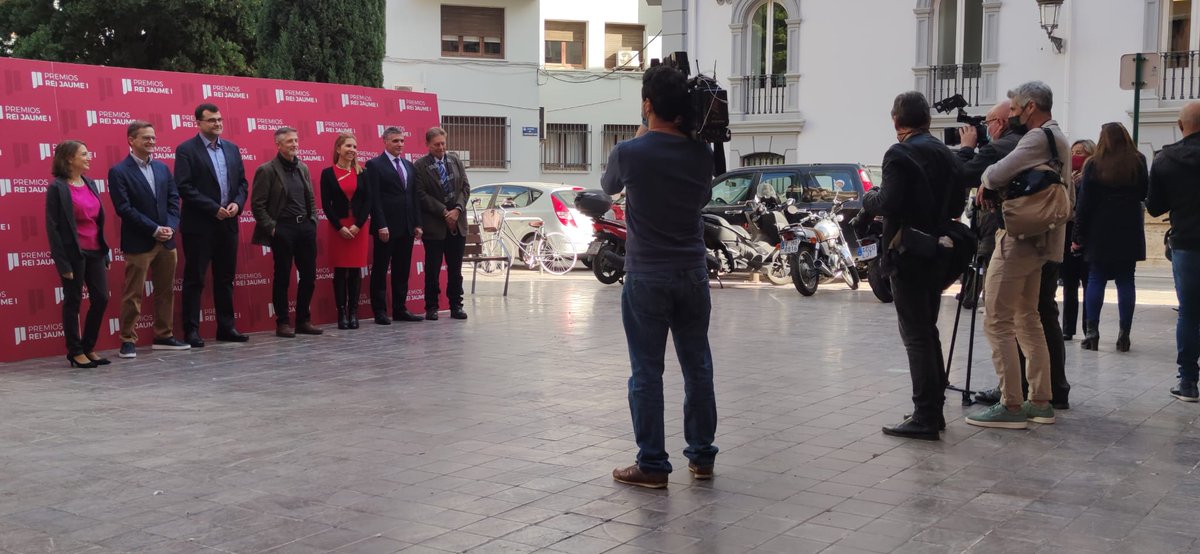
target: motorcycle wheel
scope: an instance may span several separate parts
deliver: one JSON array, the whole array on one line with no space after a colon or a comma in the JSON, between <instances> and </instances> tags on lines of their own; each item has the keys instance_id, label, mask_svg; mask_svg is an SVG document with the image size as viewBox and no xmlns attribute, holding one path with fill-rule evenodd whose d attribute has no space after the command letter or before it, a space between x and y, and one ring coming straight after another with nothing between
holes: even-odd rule
<instances>
[{"instance_id":1,"label":"motorcycle wheel","mask_svg":"<svg viewBox=\"0 0 1200 554\"><path fill-rule=\"evenodd\" d=\"M867 278L873 293L880 302L889 303L893 302L893 295L890 280L885 278L880 274L879 259L874 259L868 262Z\"/></svg>"},{"instance_id":2,"label":"motorcycle wheel","mask_svg":"<svg viewBox=\"0 0 1200 554\"><path fill-rule=\"evenodd\" d=\"M851 290L856 290L859 288L860 278L856 268L851 264L843 262L843 268L841 274L844 281Z\"/></svg>"},{"instance_id":3,"label":"motorcycle wheel","mask_svg":"<svg viewBox=\"0 0 1200 554\"><path fill-rule=\"evenodd\" d=\"M613 251L613 245L606 243L599 248L592 261L592 270L596 277L601 283L606 285L615 283L623 277L624 272L618 269L607 260L605 256L609 252Z\"/></svg>"},{"instance_id":4,"label":"motorcycle wheel","mask_svg":"<svg viewBox=\"0 0 1200 554\"><path fill-rule=\"evenodd\" d=\"M815 262L811 250L802 250L791 259L791 266L792 282L799 293L804 296L811 296L815 294L820 280L819 274L816 268Z\"/></svg>"},{"instance_id":5,"label":"motorcycle wheel","mask_svg":"<svg viewBox=\"0 0 1200 554\"><path fill-rule=\"evenodd\" d=\"M777 253L774 259L765 269L764 273L769 281L774 285L787 285L791 280L791 266L789 256Z\"/></svg>"}]
</instances>

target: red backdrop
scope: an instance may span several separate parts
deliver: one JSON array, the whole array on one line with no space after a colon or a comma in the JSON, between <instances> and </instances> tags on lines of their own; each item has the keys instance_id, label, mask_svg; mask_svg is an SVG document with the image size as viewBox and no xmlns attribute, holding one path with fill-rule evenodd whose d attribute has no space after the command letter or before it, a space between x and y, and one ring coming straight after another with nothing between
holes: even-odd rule
<instances>
[{"instance_id":1,"label":"red backdrop","mask_svg":"<svg viewBox=\"0 0 1200 554\"><path fill-rule=\"evenodd\" d=\"M285 125L299 129L300 157L316 180L323 168L332 164L333 141L341 130L357 134L362 161L382 153L381 129L392 124L406 131L406 156L413 160L425 154L423 132L439 122L435 95L340 85L128 69L1 58L5 95L0 100L0 250L6 254L0 286L0 362L62 354L65 350L61 317L62 289L48 250L44 218L45 198L54 146L63 139L83 140L95 156L88 176L97 180L108 219L105 234L114 256L109 278L111 296L98 349L118 347L118 318L125 259L119 248L120 220L113 211L107 188L107 169L129 154L124 127L135 118L154 123L158 139L158 159L173 167L173 148L196 134L194 107L206 101L218 105L225 120L223 137L240 146L249 180L257 167L274 156L273 129ZM248 204L240 218L241 241L235 288L235 307L238 329L246 332L274 329L271 295L272 262L269 249L249 243L254 223ZM325 324L335 319L327 245L318 242L318 283L312 306L314 321ZM416 244L407 302L413 311L423 311L423 247ZM203 296L201 335L211 338L215 331L210 278ZM148 297L138 326L140 343L150 342L153 307ZM179 304L184 253L180 247L180 264L175 281L176 333L180 335ZM360 304L369 304L368 269L363 267L364 283ZM314 181L319 213L321 191ZM295 299L295 273L289 295Z\"/></svg>"}]
</instances>

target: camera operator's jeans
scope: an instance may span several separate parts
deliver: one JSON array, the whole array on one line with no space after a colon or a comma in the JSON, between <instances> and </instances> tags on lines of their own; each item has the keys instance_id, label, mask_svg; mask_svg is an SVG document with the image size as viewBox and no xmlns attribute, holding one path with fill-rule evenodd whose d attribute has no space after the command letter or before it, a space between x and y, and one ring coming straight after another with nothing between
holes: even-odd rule
<instances>
[{"instance_id":1,"label":"camera operator's jeans","mask_svg":"<svg viewBox=\"0 0 1200 554\"><path fill-rule=\"evenodd\" d=\"M897 273L890 279L901 339L906 349L913 388L914 418L922 423L936 424L942 419L947 379L944 370L945 365L937 325L941 304L941 280L946 266L938 261L906 260L901 258L897 263Z\"/></svg>"},{"instance_id":2,"label":"camera operator's jeans","mask_svg":"<svg viewBox=\"0 0 1200 554\"><path fill-rule=\"evenodd\" d=\"M1177 362L1179 369L1178 377L1182 380L1194 383L1200 378L1200 369L1197 364L1200 357L1200 250L1182 250L1174 249L1172 253L1172 265L1179 307L1179 314L1177 322Z\"/></svg>"},{"instance_id":3,"label":"camera operator's jeans","mask_svg":"<svg viewBox=\"0 0 1200 554\"><path fill-rule=\"evenodd\" d=\"M621 303L623 320L631 363L631 376L628 382L628 396L636 442L639 448L637 463L644 472L670 473L672 469L665 446L663 380L667 334L670 330L684 378L684 436L687 444L683 454L696 466L711 466L718 450L713 444L717 422L712 359L707 336L711 307L707 270L703 268L689 270L662 272L631 272L626 274Z\"/></svg>"},{"instance_id":4,"label":"camera operator's jeans","mask_svg":"<svg viewBox=\"0 0 1200 554\"><path fill-rule=\"evenodd\" d=\"M985 331L993 351L992 358L1000 382L1001 402L1007 406L1021 405L1023 397L1021 367L1018 343L1027 358L1026 375L1029 385L1028 398L1033 401L1051 401L1050 365L1051 361L1038 307L1046 255L1031 241L1016 239L1000 233L997 237L997 246L987 270L985 289Z\"/></svg>"}]
</instances>

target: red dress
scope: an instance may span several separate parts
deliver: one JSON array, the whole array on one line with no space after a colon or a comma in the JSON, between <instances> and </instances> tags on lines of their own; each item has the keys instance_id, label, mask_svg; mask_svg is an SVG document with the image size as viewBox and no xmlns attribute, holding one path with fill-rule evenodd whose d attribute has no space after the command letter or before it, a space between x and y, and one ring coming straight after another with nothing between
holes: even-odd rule
<instances>
[{"instance_id":1,"label":"red dress","mask_svg":"<svg viewBox=\"0 0 1200 554\"><path fill-rule=\"evenodd\" d=\"M364 267L368 265L368 245L370 240L368 230L365 225L352 240L341 237L339 230L330 225L323 225L326 236L324 242L329 245L328 256L329 263L333 267L345 268ZM333 170L341 190L347 199L352 199L358 185L357 181L358 173L352 170L344 170L334 165ZM356 223L356 218L351 214L339 221L341 226L349 228Z\"/></svg>"}]
</instances>

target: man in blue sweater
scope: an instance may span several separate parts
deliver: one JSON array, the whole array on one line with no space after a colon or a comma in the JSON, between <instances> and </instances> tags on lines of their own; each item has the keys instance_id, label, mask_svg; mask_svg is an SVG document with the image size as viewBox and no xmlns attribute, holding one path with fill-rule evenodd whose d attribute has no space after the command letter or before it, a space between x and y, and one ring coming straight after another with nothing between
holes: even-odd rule
<instances>
[{"instance_id":1,"label":"man in blue sweater","mask_svg":"<svg viewBox=\"0 0 1200 554\"><path fill-rule=\"evenodd\" d=\"M612 151L601 185L609 195L624 191L627 199L626 216L628 231L625 264L626 274L622 297L622 314L631 362L628 395L638 452L636 465L613 470L613 478L618 482L650 488L666 488L671 467L665 445L663 383L665 349L669 330L672 335L685 382L684 429L690 470L697 479L711 479L717 447L713 445L717 418L713 380L713 364L707 335L711 308L701 212L709 200L714 163L711 151L704 143L691 139L680 126L689 107L686 77L680 70L662 64L644 72L642 98L643 127L636 138L617 145Z\"/></svg>"}]
</instances>

